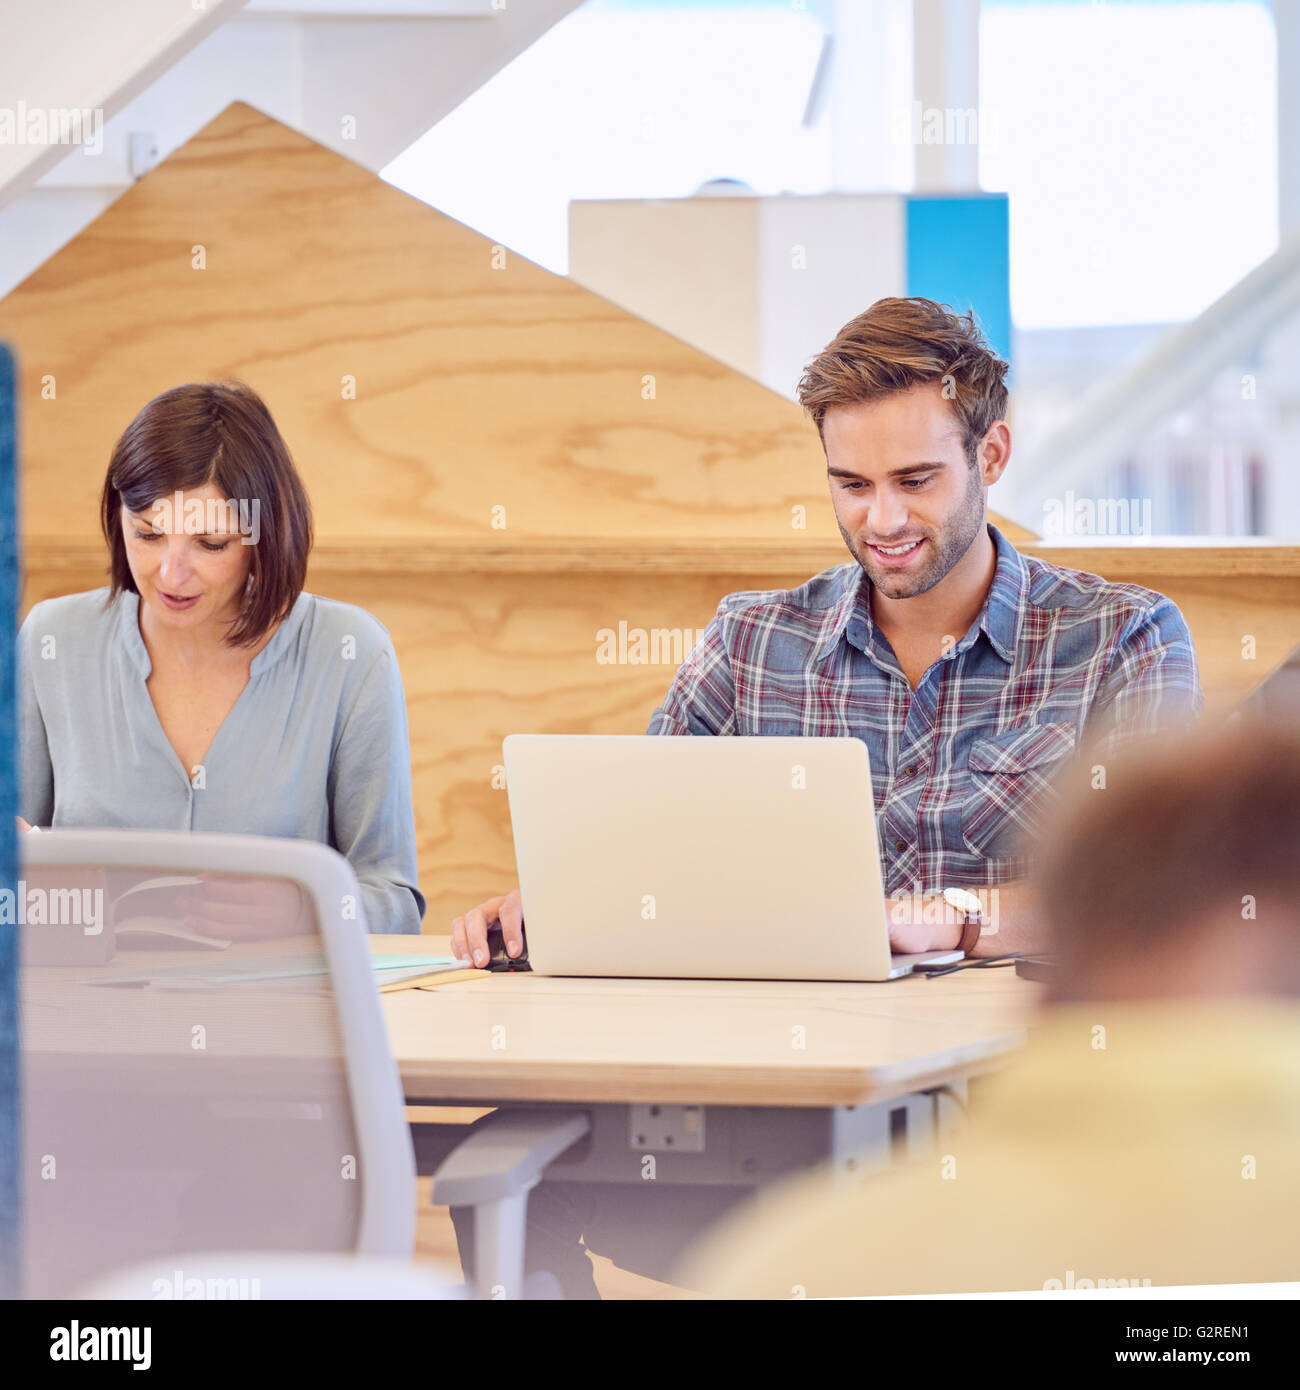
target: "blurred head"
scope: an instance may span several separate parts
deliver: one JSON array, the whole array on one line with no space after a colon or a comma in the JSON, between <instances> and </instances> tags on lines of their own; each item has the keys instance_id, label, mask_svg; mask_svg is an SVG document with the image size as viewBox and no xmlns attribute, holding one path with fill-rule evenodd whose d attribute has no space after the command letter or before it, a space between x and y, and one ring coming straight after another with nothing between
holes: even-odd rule
<instances>
[{"instance_id":1,"label":"blurred head","mask_svg":"<svg viewBox=\"0 0 1300 1390\"><path fill-rule=\"evenodd\" d=\"M1002 475L1010 455L1010 434L1004 420L1007 405L1006 364L988 348L971 313L961 317L945 306L920 298L887 298L852 320L805 370L798 389L799 400L818 427L827 460L831 496L841 535L872 583L888 598L910 598L934 588L966 554L984 525L987 488Z\"/></svg>"},{"instance_id":2,"label":"blurred head","mask_svg":"<svg viewBox=\"0 0 1300 1390\"><path fill-rule=\"evenodd\" d=\"M143 407L113 449L101 499L101 523L110 549L111 599L124 590L137 593L154 620L165 627L194 630L212 624L231 645L253 645L288 612L303 589L311 540L311 513L306 494L280 433L261 398L240 382L187 384L163 393Z\"/></svg>"},{"instance_id":3,"label":"blurred head","mask_svg":"<svg viewBox=\"0 0 1300 1390\"><path fill-rule=\"evenodd\" d=\"M1055 992L1059 999L1300 995L1300 735L1289 726L1242 719L1226 728L1158 739L1106 764L1103 789L1094 766L1077 768L1039 860L1037 886L1054 953L1061 959L1063 980Z\"/></svg>"}]
</instances>

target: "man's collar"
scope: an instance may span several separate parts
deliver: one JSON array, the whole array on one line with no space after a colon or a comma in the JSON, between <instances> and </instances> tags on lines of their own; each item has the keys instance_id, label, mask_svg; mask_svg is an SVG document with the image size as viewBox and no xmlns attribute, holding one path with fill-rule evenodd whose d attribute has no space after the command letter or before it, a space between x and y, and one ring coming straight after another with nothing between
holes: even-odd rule
<instances>
[{"instance_id":1,"label":"man's collar","mask_svg":"<svg viewBox=\"0 0 1300 1390\"><path fill-rule=\"evenodd\" d=\"M842 592L829 611L829 622L813 654L813 660L816 665L829 657L846 635L851 644L867 651L873 628L869 603L870 584L865 571L855 562L841 566Z\"/></svg>"},{"instance_id":2,"label":"man's collar","mask_svg":"<svg viewBox=\"0 0 1300 1390\"><path fill-rule=\"evenodd\" d=\"M1013 664L1018 643L1022 607L1028 592L1028 573L1023 559L995 526L985 523L996 550L996 569L991 586L976 626L984 632L994 650L1009 664ZM871 583L863 569L856 565L845 568L844 590L830 611L830 623L813 657L819 662L827 657L843 637L864 652L874 652L875 629L870 606ZM958 650L964 650L974 643L974 634L966 634L958 644Z\"/></svg>"},{"instance_id":3,"label":"man's collar","mask_svg":"<svg viewBox=\"0 0 1300 1390\"><path fill-rule=\"evenodd\" d=\"M1021 620L1029 589L1029 578L1024 559L996 527L988 523L988 531L997 551L995 575L979 623L995 650L1009 665L1014 663L1018 644Z\"/></svg>"}]
</instances>

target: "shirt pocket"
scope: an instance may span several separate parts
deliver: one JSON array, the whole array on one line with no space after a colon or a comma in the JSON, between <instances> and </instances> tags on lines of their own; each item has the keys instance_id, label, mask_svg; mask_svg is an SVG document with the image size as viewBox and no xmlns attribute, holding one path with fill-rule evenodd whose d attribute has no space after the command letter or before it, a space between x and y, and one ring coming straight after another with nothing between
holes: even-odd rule
<instances>
[{"instance_id":1,"label":"shirt pocket","mask_svg":"<svg viewBox=\"0 0 1300 1390\"><path fill-rule=\"evenodd\" d=\"M1022 857L1042 831L1045 818L1056 800L1054 783L1076 746L1077 726L1074 722L1049 722L1020 726L974 741L969 754L969 789L962 808L962 836L970 852L992 860ZM1028 867L1022 858L1021 872Z\"/></svg>"}]
</instances>

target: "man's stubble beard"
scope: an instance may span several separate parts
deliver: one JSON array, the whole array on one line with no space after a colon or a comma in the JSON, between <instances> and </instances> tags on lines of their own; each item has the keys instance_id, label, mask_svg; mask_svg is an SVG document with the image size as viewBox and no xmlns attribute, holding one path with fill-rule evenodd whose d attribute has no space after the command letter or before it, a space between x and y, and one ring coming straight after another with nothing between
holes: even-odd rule
<instances>
[{"instance_id":1,"label":"man's stubble beard","mask_svg":"<svg viewBox=\"0 0 1300 1390\"><path fill-rule=\"evenodd\" d=\"M956 509L946 520L937 537L929 532L923 532L924 540L932 543L931 558L919 574L912 576L875 566L859 548L836 517L837 525L848 549L872 583L885 597L897 599L918 596L937 586L968 552L984 524L985 509L984 492L977 467L968 465L968 488Z\"/></svg>"}]
</instances>

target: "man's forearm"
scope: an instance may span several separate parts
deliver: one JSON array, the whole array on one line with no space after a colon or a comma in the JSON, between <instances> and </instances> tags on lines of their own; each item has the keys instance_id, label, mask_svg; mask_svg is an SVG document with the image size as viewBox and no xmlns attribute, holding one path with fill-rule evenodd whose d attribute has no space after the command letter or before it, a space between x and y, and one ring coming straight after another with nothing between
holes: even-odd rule
<instances>
[{"instance_id":1,"label":"man's forearm","mask_svg":"<svg viewBox=\"0 0 1300 1390\"><path fill-rule=\"evenodd\" d=\"M984 926L972 955L978 958L1016 953L1029 954L1045 948L1045 932L1035 888L1032 879L1021 879L1010 882L980 887L974 890L986 906Z\"/></svg>"},{"instance_id":2,"label":"man's forearm","mask_svg":"<svg viewBox=\"0 0 1300 1390\"><path fill-rule=\"evenodd\" d=\"M1045 936L1032 880L1024 879L993 885L972 885L969 890L977 896L982 907L983 928L971 955L978 958L1015 953L1033 953L1044 948ZM955 949L963 936L963 921L955 910L944 903L937 892L888 898L886 904L893 950L905 953Z\"/></svg>"}]
</instances>

